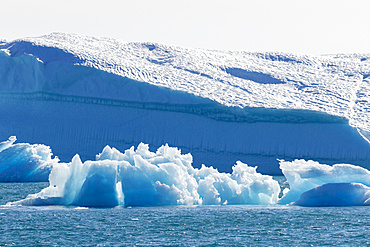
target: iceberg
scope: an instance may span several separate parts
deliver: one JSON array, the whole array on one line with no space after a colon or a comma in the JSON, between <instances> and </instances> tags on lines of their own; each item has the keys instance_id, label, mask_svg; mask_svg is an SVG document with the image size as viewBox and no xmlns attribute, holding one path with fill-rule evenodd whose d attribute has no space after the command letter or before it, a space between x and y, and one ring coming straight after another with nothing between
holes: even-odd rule
<instances>
[{"instance_id":1,"label":"iceberg","mask_svg":"<svg viewBox=\"0 0 370 247\"><path fill-rule=\"evenodd\" d=\"M293 202L298 201L303 193L316 188L318 186L328 184L334 184L329 186L325 186L322 190L329 191L330 188L335 188L337 184L343 188L352 187L348 185L340 185L341 184L355 183L361 184L366 186L370 186L370 171L361 167L348 164L338 164L331 166L323 164L310 160L309 161L303 160L295 160L291 162L280 160L280 167L289 184L290 188L283 191L283 197L279 200L279 204L287 204ZM343 190L346 194L345 190Z\"/></svg>"},{"instance_id":2,"label":"iceberg","mask_svg":"<svg viewBox=\"0 0 370 247\"><path fill-rule=\"evenodd\" d=\"M16 140L16 136L12 136L6 141L0 142L0 182L43 182L47 181L51 170L54 165L58 164L59 160L58 157L53 157L50 147L40 144L33 144L33 145L26 143L13 144Z\"/></svg>"},{"instance_id":3,"label":"iceberg","mask_svg":"<svg viewBox=\"0 0 370 247\"><path fill-rule=\"evenodd\" d=\"M13 135L6 141L0 143L1 150L0 155L0 181L44 181L48 178L49 186L38 193L30 195L20 201L8 203L8 205L38 206L53 205L93 207L195 205L233 205L244 204L261 205L284 204L303 206L364 206L370 204L370 171L358 166L347 164L338 164L331 166L312 161L296 160L291 162L280 160L280 167L289 184L289 188L284 189L283 196L279 197L281 190L279 183L270 176L257 173L257 167L251 167L239 161L232 167L232 173L220 172L212 167L193 168L193 158L191 154L182 154L178 148L163 145L154 152L149 151L149 145L140 143L136 149L132 147L123 153L113 147L107 146L95 157L95 161L89 161L82 162L79 155L75 155L70 163L59 162L58 158L51 158L52 153L49 147L43 145L13 144L16 139Z\"/></svg>"},{"instance_id":4,"label":"iceberg","mask_svg":"<svg viewBox=\"0 0 370 247\"><path fill-rule=\"evenodd\" d=\"M315 207L319 207L326 206L324 207L337 206L370 206L370 187L364 185L359 183L331 183L318 186L313 189L303 193L298 201L291 203L291 205L304 206Z\"/></svg>"},{"instance_id":5,"label":"iceberg","mask_svg":"<svg viewBox=\"0 0 370 247\"><path fill-rule=\"evenodd\" d=\"M149 143L157 150L164 142L194 154L194 166L200 169L202 164L211 165L222 172L232 173L232 164L239 160L252 166L258 166L258 172L265 174L281 174L277 160L310 159L329 164L348 163L370 168L369 119L370 66L362 54L317 56L277 53L259 53L212 51L148 43L124 43L118 40L71 34L55 33L41 37L26 38L0 44L0 139L6 139L10 133L17 136L21 142L40 143L50 146L63 162L69 162L77 152L83 160L91 160L106 144L127 149L141 142Z\"/></svg>"},{"instance_id":6,"label":"iceberg","mask_svg":"<svg viewBox=\"0 0 370 247\"><path fill-rule=\"evenodd\" d=\"M10 134L17 136L21 144L14 144L15 136L0 144L0 181L45 181L50 180L50 187L24 200L23 204L49 204L99 206L130 205L134 206L147 205L253 204L286 204L298 201L302 194L321 185L336 183L358 183L369 187L370 151L370 69L368 55L362 54L313 56L296 54L211 51L150 43L127 43L107 38L97 38L74 34L53 33L49 35L0 43L0 139L5 140ZM290 185L280 200L276 195L276 182L260 174L285 175ZM143 143L135 150L129 148L142 142L151 144L158 151L152 154ZM106 144L128 150L122 153ZM183 156L175 147L194 156ZM49 145L59 157L53 159ZM104 149L100 155L92 156Z\"/></svg>"},{"instance_id":7,"label":"iceberg","mask_svg":"<svg viewBox=\"0 0 370 247\"><path fill-rule=\"evenodd\" d=\"M68 205L94 207L135 206L191 205L257 204L273 204L277 202L280 189L279 183L270 176L257 173L255 168L239 162L234 166L231 174L219 172L212 167L192 168L192 158L190 154L183 155L180 150L165 145L160 147L155 154L149 151L149 146L141 143L136 150L132 148L121 153L116 149L106 146L101 154L97 155L97 160L82 162L77 154L70 163L62 163L52 167L49 179L50 186L38 193L31 195L20 201L9 203L9 205L37 206L44 205Z\"/></svg>"}]
</instances>

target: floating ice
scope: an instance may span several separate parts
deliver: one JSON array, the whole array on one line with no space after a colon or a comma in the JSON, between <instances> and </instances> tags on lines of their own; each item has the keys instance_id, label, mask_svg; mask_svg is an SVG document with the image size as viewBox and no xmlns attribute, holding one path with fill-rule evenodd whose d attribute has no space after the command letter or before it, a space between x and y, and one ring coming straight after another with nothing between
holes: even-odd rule
<instances>
[{"instance_id":1,"label":"floating ice","mask_svg":"<svg viewBox=\"0 0 370 247\"><path fill-rule=\"evenodd\" d=\"M36 182L47 181L51 168L51 167L59 162L58 157L52 158L52 153L50 147L39 144L32 145L27 143L13 144L16 140L16 136L11 136L8 140L0 143L0 182Z\"/></svg>"},{"instance_id":2,"label":"floating ice","mask_svg":"<svg viewBox=\"0 0 370 247\"><path fill-rule=\"evenodd\" d=\"M359 183L331 183L327 184L321 185L302 194L300 199L298 201L291 203L291 205L306 206L370 206L370 189L369 187Z\"/></svg>"},{"instance_id":3,"label":"floating ice","mask_svg":"<svg viewBox=\"0 0 370 247\"><path fill-rule=\"evenodd\" d=\"M150 152L148 145L141 143L135 151L133 147L123 154L116 149L106 146L101 154L97 155L97 161L87 161L82 163L78 155L73 158L71 163L63 163L53 167L49 179L51 185L36 194L30 195L24 200L12 203L12 205L70 205L96 207L131 206L189 205L251 204L273 204L277 202L280 189L279 184L269 176L257 173L256 169L240 162L235 165L231 174L219 172L212 167L192 168L192 158L190 154L182 155L180 151L167 145L160 147L156 153Z\"/></svg>"},{"instance_id":4,"label":"floating ice","mask_svg":"<svg viewBox=\"0 0 370 247\"><path fill-rule=\"evenodd\" d=\"M370 171L360 167L348 164L337 164L332 166L321 164L313 161L297 160L290 162L282 160L280 163L280 167L289 184L290 188L283 191L284 195L279 202L281 204L287 204L293 202L298 201L303 193L312 189L317 186L332 183L360 183L367 186L370 186ZM325 187L326 189L335 187L335 185L331 187Z\"/></svg>"},{"instance_id":5,"label":"floating ice","mask_svg":"<svg viewBox=\"0 0 370 247\"><path fill-rule=\"evenodd\" d=\"M8 148L13 145L13 144L16 140L16 137L15 136L11 136L7 141L0 142L0 152Z\"/></svg>"},{"instance_id":6,"label":"floating ice","mask_svg":"<svg viewBox=\"0 0 370 247\"><path fill-rule=\"evenodd\" d=\"M64 162L69 162L77 152L83 160L89 160L108 143L115 146L126 144L125 149L142 141L157 148L164 143L168 143L194 155L194 165L199 169L202 163L209 164L223 172L232 172L231 165L240 160L257 167L259 172L274 175L281 174L276 158L283 159L287 157L311 159L321 161L356 164L370 169L370 112L370 76L369 56L365 54L318 56L310 56L295 54L210 51L147 43L127 43L107 38L96 38L75 34L54 33L43 37L28 38L0 44L0 139L6 139L10 133L38 143L48 143Z\"/></svg>"},{"instance_id":7,"label":"floating ice","mask_svg":"<svg viewBox=\"0 0 370 247\"><path fill-rule=\"evenodd\" d=\"M58 158L53 158L50 148L44 145L14 144L16 138L11 136L9 140L0 143L0 181L45 181L50 173L49 179L50 185L37 194L30 195L25 199L9 205L71 205L87 207L142 206L185 205L261 204L287 204L305 206L334 206L369 205L369 198L370 172L364 168L347 164L338 164L333 166L323 165L313 161L297 160L290 162L280 160L280 166L291 189L285 189L283 198L279 199L280 187L277 181L273 180L271 176L263 175L256 172L256 167L251 167L239 161L232 167L232 173L222 173L212 167L203 166L199 169L192 166L193 159L191 154L181 154L181 150L165 145L160 147L156 152L150 152L147 144L140 143L136 150L132 147L123 153L114 148L106 146L100 154L96 155L96 161L88 161L82 162L77 154L70 163L59 163Z\"/></svg>"}]
</instances>

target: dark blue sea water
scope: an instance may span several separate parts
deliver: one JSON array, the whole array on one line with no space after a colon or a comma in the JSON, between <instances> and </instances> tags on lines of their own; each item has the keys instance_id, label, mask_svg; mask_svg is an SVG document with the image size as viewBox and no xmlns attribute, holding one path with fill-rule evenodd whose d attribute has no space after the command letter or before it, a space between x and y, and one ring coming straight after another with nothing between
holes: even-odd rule
<instances>
[{"instance_id":1,"label":"dark blue sea water","mask_svg":"<svg viewBox=\"0 0 370 247\"><path fill-rule=\"evenodd\" d=\"M334 246L363 246L370 245L370 216L369 207L306 208L293 206L204 206L188 207L182 206L170 207L121 208L105 209L49 206L45 207L0 207L0 246L148 246ZM21 199L30 193L39 192L48 183L1 183L0 188L0 204Z\"/></svg>"}]
</instances>

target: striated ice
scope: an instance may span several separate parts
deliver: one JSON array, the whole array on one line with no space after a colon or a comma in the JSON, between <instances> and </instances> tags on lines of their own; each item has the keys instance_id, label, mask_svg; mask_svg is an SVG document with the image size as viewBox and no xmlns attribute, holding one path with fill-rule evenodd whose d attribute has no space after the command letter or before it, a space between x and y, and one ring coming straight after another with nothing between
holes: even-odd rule
<instances>
[{"instance_id":1,"label":"striated ice","mask_svg":"<svg viewBox=\"0 0 370 247\"><path fill-rule=\"evenodd\" d=\"M213 100L227 106L248 107L259 107L285 109L302 109L320 111L349 119L351 125L358 128L366 134L370 131L369 122L370 117L369 113L370 61L368 54L331 55L317 56L272 52L274 53L232 52L195 49L150 43L125 43L118 40L107 38L98 38L75 34L53 33L42 37L27 38L3 44L0 48L8 51L14 56L19 56L23 54L32 54L46 63L56 62L76 64L95 68L125 77L159 86L182 91Z\"/></svg>"}]
</instances>

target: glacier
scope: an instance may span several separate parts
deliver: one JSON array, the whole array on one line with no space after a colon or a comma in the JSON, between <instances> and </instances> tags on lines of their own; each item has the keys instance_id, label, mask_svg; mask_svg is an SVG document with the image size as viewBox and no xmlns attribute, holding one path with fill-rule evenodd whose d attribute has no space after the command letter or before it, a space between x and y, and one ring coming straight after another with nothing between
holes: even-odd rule
<instances>
[{"instance_id":1,"label":"glacier","mask_svg":"<svg viewBox=\"0 0 370 247\"><path fill-rule=\"evenodd\" d=\"M22 143L42 143L53 148L53 152L63 161L68 163L77 152L83 161L90 160L108 144L126 149L144 142L158 149L164 142L194 156L194 167L201 168L203 164L216 168L222 172L232 173L232 165L239 160L252 166L258 166L257 171L264 174L282 174L277 159L292 161L296 159L315 160L325 164L349 163L370 169L369 118L370 66L368 56L364 54L314 56L296 54L232 52L195 49L150 43L127 43L107 38L97 38L74 34L55 33L44 36L0 43L0 139L5 139L12 135L17 136Z\"/></svg>"}]
</instances>

